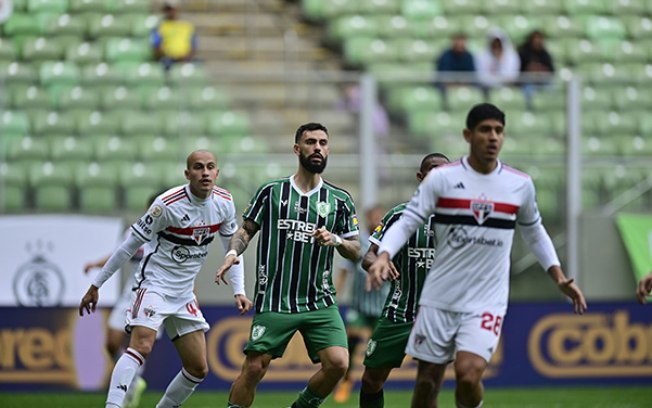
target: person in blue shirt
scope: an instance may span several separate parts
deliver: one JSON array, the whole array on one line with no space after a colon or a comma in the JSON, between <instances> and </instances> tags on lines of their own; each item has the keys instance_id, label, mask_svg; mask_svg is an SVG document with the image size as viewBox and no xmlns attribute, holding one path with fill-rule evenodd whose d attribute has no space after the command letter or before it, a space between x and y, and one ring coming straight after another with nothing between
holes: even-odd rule
<instances>
[{"instance_id":1,"label":"person in blue shirt","mask_svg":"<svg viewBox=\"0 0 652 408\"><path fill-rule=\"evenodd\" d=\"M474 81L468 78L476 71L474 57L470 51L466 48L466 35L463 33L456 33L452 38L452 42L450 48L446 49L436 60L437 71L439 80L445 80L443 86L454 84L468 84ZM457 73L461 73L461 75L454 75Z\"/></svg>"}]
</instances>

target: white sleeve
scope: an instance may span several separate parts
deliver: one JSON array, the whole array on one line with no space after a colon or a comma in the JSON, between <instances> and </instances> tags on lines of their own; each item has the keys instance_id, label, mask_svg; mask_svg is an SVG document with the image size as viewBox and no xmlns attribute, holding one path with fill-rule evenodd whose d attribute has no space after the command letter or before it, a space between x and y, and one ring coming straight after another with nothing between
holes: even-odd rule
<instances>
[{"instance_id":1,"label":"white sleeve","mask_svg":"<svg viewBox=\"0 0 652 408\"><path fill-rule=\"evenodd\" d=\"M396 222L385 232L378 250L378 254L386 252L390 255L390 259L394 257L398 251L402 248L418 227L425 223L428 218L434 213L438 197L437 191L440 191L443 181L442 172L438 171L431 171L420 184L411 200L405 209L400 219Z\"/></svg>"},{"instance_id":2,"label":"white sleeve","mask_svg":"<svg viewBox=\"0 0 652 408\"><path fill-rule=\"evenodd\" d=\"M241 263L232 265L229 271L229 278L232 289L234 295L246 295L244 284L244 265L243 256L240 254L238 258ZM230 238L220 235L220 238L222 242L225 252L228 251L229 243Z\"/></svg>"},{"instance_id":3,"label":"white sleeve","mask_svg":"<svg viewBox=\"0 0 652 408\"><path fill-rule=\"evenodd\" d=\"M552 266L556 265L560 266L560 262L551 239L544 226L543 226L540 221L534 224L526 226L522 225L520 227L521 235L531 250L535 255L546 272Z\"/></svg>"},{"instance_id":4,"label":"white sleeve","mask_svg":"<svg viewBox=\"0 0 652 408\"><path fill-rule=\"evenodd\" d=\"M113 253L102 268L100 272L96 275L92 283L93 286L100 288L123 264L133 257L133 256L145 241L141 237L130 230L126 238Z\"/></svg>"}]
</instances>

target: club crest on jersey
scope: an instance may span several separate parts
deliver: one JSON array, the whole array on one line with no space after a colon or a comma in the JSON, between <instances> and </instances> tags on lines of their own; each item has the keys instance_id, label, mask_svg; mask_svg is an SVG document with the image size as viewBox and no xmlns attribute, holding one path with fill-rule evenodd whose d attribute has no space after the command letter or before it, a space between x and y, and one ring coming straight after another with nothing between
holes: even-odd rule
<instances>
[{"instance_id":1,"label":"club crest on jersey","mask_svg":"<svg viewBox=\"0 0 652 408\"><path fill-rule=\"evenodd\" d=\"M330 212L331 208L331 207L330 203L326 202L321 202L317 203L317 209L318 215L325 218Z\"/></svg>"},{"instance_id":2,"label":"club crest on jersey","mask_svg":"<svg viewBox=\"0 0 652 408\"><path fill-rule=\"evenodd\" d=\"M478 224L482 225L493 211L494 207L494 203L490 202L482 201L471 201L471 209L474 217L478 223Z\"/></svg>"},{"instance_id":3,"label":"club crest on jersey","mask_svg":"<svg viewBox=\"0 0 652 408\"><path fill-rule=\"evenodd\" d=\"M194 228L193 230L193 234L192 236L194 241L199 245L203 242L204 239L208 236L210 232L210 228L206 227L207 228Z\"/></svg>"},{"instance_id":4,"label":"club crest on jersey","mask_svg":"<svg viewBox=\"0 0 652 408\"><path fill-rule=\"evenodd\" d=\"M252 327L251 338L254 342L255 341L262 337L266 331L266 327L261 325L255 325Z\"/></svg>"},{"instance_id":5,"label":"club crest on jersey","mask_svg":"<svg viewBox=\"0 0 652 408\"><path fill-rule=\"evenodd\" d=\"M377 342L373 340L370 339L367 345L366 356L371 356L374 352L376 348L377 344Z\"/></svg>"}]
</instances>

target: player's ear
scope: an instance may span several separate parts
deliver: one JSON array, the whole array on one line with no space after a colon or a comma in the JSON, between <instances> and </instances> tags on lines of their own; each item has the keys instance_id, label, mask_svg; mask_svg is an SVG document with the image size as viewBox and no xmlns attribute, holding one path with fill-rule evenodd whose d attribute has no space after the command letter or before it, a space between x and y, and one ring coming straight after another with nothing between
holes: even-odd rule
<instances>
[{"instance_id":1,"label":"player's ear","mask_svg":"<svg viewBox=\"0 0 652 408\"><path fill-rule=\"evenodd\" d=\"M184 171L184 175L187 180L190 180L190 174L188 169L185 169Z\"/></svg>"},{"instance_id":2,"label":"player's ear","mask_svg":"<svg viewBox=\"0 0 652 408\"><path fill-rule=\"evenodd\" d=\"M296 143L295 142L293 149L294 153L298 155L300 154L300 149L298 144Z\"/></svg>"},{"instance_id":3,"label":"player's ear","mask_svg":"<svg viewBox=\"0 0 652 408\"><path fill-rule=\"evenodd\" d=\"M424 178L424 176L420 171L416 173L416 178L418 182L422 182Z\"/></svg>"},{"instance_id":4,"label":"player's ear","mask_svg":"<svg viewBox=\"0 0 652 408\"><path fill-rule=\"evenodd\" d=\"M464 138L468 144L469 142L470 144L471 136L472 131L466 128L463 131Z\"/></svg>"}]
</instances>

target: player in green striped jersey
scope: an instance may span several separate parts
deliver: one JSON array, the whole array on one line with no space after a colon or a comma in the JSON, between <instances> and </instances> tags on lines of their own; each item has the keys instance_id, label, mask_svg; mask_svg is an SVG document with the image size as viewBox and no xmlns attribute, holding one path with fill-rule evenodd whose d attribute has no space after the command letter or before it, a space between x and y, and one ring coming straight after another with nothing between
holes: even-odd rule
<instances>
[{"instance_id":1,"label":"player in green striped jersey","mask_svg":"<svg viewBox=\"0 0 652 408\"><path fill-rule=\"evenodd\" d=\"M382 314L368 343L364 365L365 365L360 392L360 407L365 408L384 407L383 386L393 368L400 366L405 356L404 350L417 312L418 301L425 278L434 259L435 251L434 221L432 216L408 241L390 263L394 275ZM386 230L401 217L407 203L401 203L389 211L370 239L372 243L364 258L363 266L366 270L376 258L379 245ZM430 170L449 162L448 158L440 153L431 153L423 158L416 178L420 182L424 179ZM371 288L369 279L366 285Z\"/></svg>"},{"instance_id":2,"label":"player in green striped jersey","mask_svg":"<svg viewBox=\"0 0 652 408\"><path fill-rule=\"evenodd\" d=\"M241 373L232 386L228 407L249 407L253 402L257 384L262 380L272 359L281 357L288 343L296 331L300 331L313 362L321 362L321 369L313 376L292 406L297 408L318 407L331 392L348 367L348 353L345 328L337 307L332 277L334 250L346 259L355 260L360 256L356 210L352 198L347 192L323 180L320 175L326 167L329 150L329 136L325 127L316 123L308 123L298 128L295 135L294 152L299 158L298 170L292 176L266 183L259 188L245 211L243 224L233 237L223 265L217 272L215 281L226 283L224 275L244 251L255 234L262 230L258 241L255 310L249 341L245 347L246 358Z\"/></svg>"}]
</instances>

